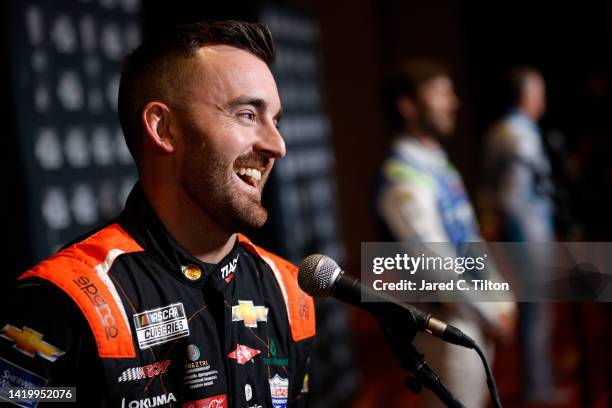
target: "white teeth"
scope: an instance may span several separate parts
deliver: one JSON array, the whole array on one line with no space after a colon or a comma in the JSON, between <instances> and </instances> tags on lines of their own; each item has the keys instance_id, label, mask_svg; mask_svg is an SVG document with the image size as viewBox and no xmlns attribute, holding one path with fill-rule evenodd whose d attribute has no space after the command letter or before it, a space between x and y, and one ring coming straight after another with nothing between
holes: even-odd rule
<instances>
[{"instance_id":1,"label":"white teeth","mask_svg":"<svg viewBox=\"0 0 612 408\"><path fill-rule=\"evenodd\" d=\"M242 175L246 175L250 177L251 177L257 181L261 180L261 173L259 170L252 168L246 168L242 167L244 168L240 168L237 170L237 174Z\"/></svg>"},{"instance_id":2,"label":"white teeth","mask_svg":"<svg viewBox=\"0 0 612 408\"><path fill-rule=\"evenodd\" d=\"M251 176L253 178L257 181L259 181L261 178L261 173L259 170L255 169L248 169L247 171L247 175Z\"/></svg>"}]
</instances>

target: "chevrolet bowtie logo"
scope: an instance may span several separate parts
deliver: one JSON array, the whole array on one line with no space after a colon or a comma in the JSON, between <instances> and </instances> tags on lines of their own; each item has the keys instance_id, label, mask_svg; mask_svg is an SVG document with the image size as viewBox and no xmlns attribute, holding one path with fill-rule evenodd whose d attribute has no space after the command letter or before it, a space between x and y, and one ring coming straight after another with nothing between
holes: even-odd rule
<instances>
[{"instance_id":1,"label":"chevrolet bowtie logo","mask_svg":"<svg viewBox=\"0 0 612 408\"><path fill-rule=\"evenodd\" d=\"M254 306L253 301L243 301L239 300L237 306L232 306L232 321L244 321L245 327L258 328L257 322L267 322L268 308L261 306Z\"/></svg>"},{"instance_id":2,"label":"chevrolet bowtie logo","mask_svg":"<svg viewBox=\"0 0 612 408\"><path fill-rule=\"evenodd\" d=\"M2 329L0 333L0 337L4 338L15 343L13 347L18 351L32 358L37 354L41 357L49 361L53 362L65 353L52 345L42 340L43 335L36 331L25 326L21 329L11 325L7 324Z\"/></svg>"}]
</instances>

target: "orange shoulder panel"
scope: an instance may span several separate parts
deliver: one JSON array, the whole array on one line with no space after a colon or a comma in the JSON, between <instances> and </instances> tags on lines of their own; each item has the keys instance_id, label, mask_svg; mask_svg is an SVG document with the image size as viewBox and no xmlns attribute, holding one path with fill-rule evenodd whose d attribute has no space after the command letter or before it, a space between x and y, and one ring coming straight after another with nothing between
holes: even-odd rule
<instances>
[{"instance_id":1,"label":"orange shoulder panel","mask_svg":"<svg viewBox=\"0 0 612 408\"><path fill-rule=\"evenodd\" d=\"M64 291L75 302L86 318L93 333L100 357L109 358L132 358L136 356L129 324L123 305L108 272L115 258L124 253L143 251L141 247L117 224L111 224L82 241L61 251L27 271L18 278L38 277L49 281Z\"/></svg>"},{"instance_id":2,"label":"orange shoulder panel","mask_svg":"<svg viewBox=\"0 0 612 408\"><path fill-rule=\"evenodd\" d=\"M298 284L297 279L298 268L288 261L255 245L244 235L238 234L239 241L251 252L263 259L271 268L280 287L287 308L293 341L299 341L314 336L316 332L315 321L315 312L313 298L302 291Z\"/></svg>"}]
</instances>

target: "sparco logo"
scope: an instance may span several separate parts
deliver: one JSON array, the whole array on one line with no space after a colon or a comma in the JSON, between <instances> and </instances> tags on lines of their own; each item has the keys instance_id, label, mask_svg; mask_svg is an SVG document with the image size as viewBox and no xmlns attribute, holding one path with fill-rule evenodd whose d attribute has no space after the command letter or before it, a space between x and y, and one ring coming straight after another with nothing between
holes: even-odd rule
<instances>
[{"instance_id":1,"label":"sparco logo","mask_svg":"<svg viewBox=\"0 0 612 408\"><path fill-rule=\"evenodd\" d=\"M173 393L169 393L153 397L137 400L129 401L126 406L125 398L122 399L122 403L121 408L147 408L160 407L168 404L171 402L176 402L176 398L174 397Z\"/></svg>"},{"instance_id":2,"label":"sparco logo","mask_svg":"<svg viewBox=\"0 0 612 408\"><path fill-rule=\"evenodd\" d=\"M115 338L118 334L118 329L115 324L115 319L105 298L99 291L96 285L91 282L89 278L84 275L73 281L88 297L93 304L100 319L104 327L107 338Z\"/></svg>"},{"instance_id":3,"label":"sparco logo","mask_svg":"<svg viewBox=\"0 0 612 408\"><path fill-rule=\"evenodd\" d=\"M150 378L165 373L170 363L170 360L165 360L161 362L156 362L152 364L141 367L135 367L127 369L118 377L118 382L122 382L142 379L146 378Z\"/></svg>"}]
</instances>

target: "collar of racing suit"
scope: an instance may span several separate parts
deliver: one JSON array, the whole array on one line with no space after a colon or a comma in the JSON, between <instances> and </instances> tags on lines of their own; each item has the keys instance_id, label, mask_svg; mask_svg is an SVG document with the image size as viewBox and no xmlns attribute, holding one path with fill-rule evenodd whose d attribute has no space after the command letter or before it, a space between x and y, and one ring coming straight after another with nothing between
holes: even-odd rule
<instances>
[{"instance_id":1,"label":"collar of racing suit","mask_svg":"<svg viewBox=\"0 0 612 408\"><path fill-rule=\"evenodd\" d=\"M432 144L426 145L413 136L406 134L400 134L394 138L392 145L392 150L411 163L417 163L422 166L430 169L436 172L443 171L447 168L449 164L447 155L441 145Z\"/></svg>"},{"instance_id":2,"label":"collar of racing suit","mask_svg":"<svg viewBox=\"0 0 612 408\"><path fill-rule=\"evenodd\" d=\"M217 264L211 264L202 262L187 252L168 232L150 204L140 184L137 183L129 195L124 210L119 217L119 224L148 252L167 270L180 280L188 284L196 286L202 286L210 279L212 284L222 286L228 283L233 276L222 271L228 270L235 263L240 251L240 243L238 239L230 252Z\"/></svg>"}]
</instances>

